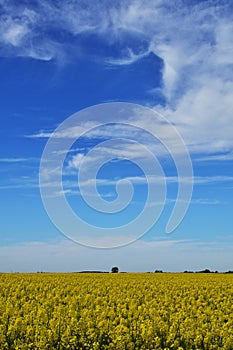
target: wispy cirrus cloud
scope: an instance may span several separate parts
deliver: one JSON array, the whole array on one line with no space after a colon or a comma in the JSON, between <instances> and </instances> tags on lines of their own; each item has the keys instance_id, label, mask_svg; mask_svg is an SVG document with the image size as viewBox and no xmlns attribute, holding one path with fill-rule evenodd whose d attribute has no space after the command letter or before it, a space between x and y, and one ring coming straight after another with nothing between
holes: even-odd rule
<instances>
[{"instance_id":1,"label":"wispy cirrus cloud","mask_svg":"<svg viewBox=\"0 0 233 350\"><path fill-rule=\"evenodd\" d=\"M16 163L28 161L30 159L24 158L0 158L0 163Z\"/></svg>"},{"instance_id":2,"label":"wispy cirrus cloud","mask_svg":"<svg viewBox=\"0 0 233 350\"><path fill-rule=\"evenodd\" d=\"M0 29L0 41L1 45L0 54L2 56L11 56L15 57L19 56L42 60L46 61L50 61L55 55L59 45L48 37L43 38L41 35L42 19L42 13L38 12L31 6L26 6L20 3L9 2L7 1L1 4Z\"/></svg>"},{"instance_id":3,"label":"wispy cirrus cloud","mask_svg":"<svg viewBox=\"0 0 233 350\"><path fill-rule=\"evenodd\" d=\"M121 66L130 65L149 55L150 51L149 50L138 54L136 54L131 50L133 49L128 49L126 54L124 54L124 57L118 58L110 58L106 60L106 64L107 63L111 65L116 65Z\"/></svg>"},{"instance_id":4,"label":"wispy cirrus cloud","mask_svg":"<svg viewBox=\"0 0 233 350\"><path fill-rule=\"evenodd\" d=\"M233 176L206 176L200 177L202 176L191 178L179 178L179 180L177 176L164 176L166 177L155 176L151 175L151 176L144 177L146 176L132 176L124 177L124 180L126 180L125 185L127 185L127 181L132 182L138 185L142 184L146 184L148 182L154 183L158 183L163 181L165 180L166 182L171 184L179 182L191 183L193 180L196 185L212 184L217 183L232 183L233 181ZM120 179L92 179L81 183L82 186L88 186L91 184L95 183L98 185L107 186L111 186L116 184L116 182ZM124 186L124 183L121 184Z\"/></svg>"},{"instance_id":5,"label":"wispy cirrus cloud","mask_svg":"<svg viewBox=\"0 0 233 350\"><path fill-rule=\"evenodd\" d=\"M44 0L27 4L19 2L1 2L2 12L0 23L0 40L1 44L0 55L5 56L21 56L48 61L53 59L64 63L80 55L87 55L91 59L97 59L108 66L132 65L146 56L152 54L164 63L158 69L158 75L161 74L162 82L159 88L160 92L164 97L164 106L158 106L156 95L158 91L151 95L150 105L155 107L175 125L182 135L191 152L205 153L211 148L212 152L229 152L233 145L231 128L233 124L233 78L232 61L233 53L232 36L233 26L231 1L206 1L190 2L179 0L174 3L170 1L140 1L128 0L115 3L97 2L90 4L81 0L66 3ZM99 51L89 47L87 38L91 35L97 38L104 49ZM50 133L42 132L34 135L34 137L50 137Z\"/></svg>"},{"instance_id":6,"label":"wispy cirrus cloud","mask_svg":"<svg viewBox=\"0 0 233 350\"><path fill-rule=\"evenodd\" d=\"M200 161L217 162L221 161L223 162L228 161L232 161L233 159L233 152L228 152L230 153L216 154L212 154L208 156L204 156L200 158L196 158L195 161Z\"/></svg>"}]
</instances>

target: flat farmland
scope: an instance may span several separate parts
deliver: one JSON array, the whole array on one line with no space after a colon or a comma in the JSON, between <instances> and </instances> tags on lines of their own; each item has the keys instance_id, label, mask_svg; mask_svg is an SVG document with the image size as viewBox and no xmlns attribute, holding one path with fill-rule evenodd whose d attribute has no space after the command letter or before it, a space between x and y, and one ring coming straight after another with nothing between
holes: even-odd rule
<instances>
[{"instance_id":1,"label":"flat farmland","mask_svg":"<svg viewBox=\"0 0 233 350\"><path fill-rule=\"evenodd\" d=\"M216 349L233 350L233 274L165 273L120 273L116 274L106 273L91 274L77 273L39 273L37 274L0 274L0 349L84 349L165 349L180 350L203 349L207 350Z\"/></svg>"}]
</instances>

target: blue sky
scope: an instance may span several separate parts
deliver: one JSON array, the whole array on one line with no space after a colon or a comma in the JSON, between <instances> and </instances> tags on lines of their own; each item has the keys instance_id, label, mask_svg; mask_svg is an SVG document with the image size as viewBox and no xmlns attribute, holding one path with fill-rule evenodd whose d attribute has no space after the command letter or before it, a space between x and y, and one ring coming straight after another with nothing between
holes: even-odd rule
<instances>
[{"instance_id":1,"label":"blue sky","mask_svg":"<svg viewBox=\"0 0 233 350\"><path fill-rule=\"evenodd\" d=\"M232 213L233 203L233 116L232 35L232 1L177 1L175 7L171 1L117 1L113 3L106 1L0 1L0 114L1 118L0 141L0 176L1 208L0 235L0 271L76 271L88 269L109 270L114 264L126 271L151 271L158 269L173 271L192 270L207 268L222 270L232 269L233 243ZM150 231L134 242L121 248L109 249L96 249L79 245L66 238L51 222L44 208L40 193L39 182L40 162L45 145L55 129L74 113L79 112L81 127L89 125L91 120L79 111L95 105L116 102L131 103L144 106L158 112L172 124L182 137L191 157L193 169L193 193L189 208L180 225L170 234L166 234L166 226L177 199L179 184L176 167L172 155L165 151L158 140L152 140L144 130L148 129L169 141L169 134L155 123L151 115L134 116L136 122L143 130L134 130L115 123L83 137L75 142L66 156L63 171L63 188L68 202L76 214L93 225L110 228L126 224L143 210L148 190L142 170L129 160L144 160L144 151L132 142L143 143L156 154L164 173L167 187L166 199L161 215ZM117 198L116 181L125 178L133 183L134 191L131 204L116 215L99 213L87 206L81 196L77 181L81 161L93 147L116 137L125 137L128 141L119 145L103 145L97 156L92 154L91 162L86 165L86 182L83 187L90 199L95 199L91 179L93 172L88 166L97 164L97 159L110 155L114 159L99 170L97 187L103 199L110 203ZM69 133L58 137L59 142L76 135L77 129L70 128ZM54 191L54 181L51 190L53 203L59 202L59 193ZM105 237L100 235L94 238L97 246L104 245ZM84 243L87 232L78 233L77 239ZM177 144L173 141L171 154L179 151ZM129 238L137 233L128 232ZM125 121L123 116L118 123ZM110 234L107 240L113 239ZM151 176L159 175L151 172Z\"/></svg>"}]
</instances>

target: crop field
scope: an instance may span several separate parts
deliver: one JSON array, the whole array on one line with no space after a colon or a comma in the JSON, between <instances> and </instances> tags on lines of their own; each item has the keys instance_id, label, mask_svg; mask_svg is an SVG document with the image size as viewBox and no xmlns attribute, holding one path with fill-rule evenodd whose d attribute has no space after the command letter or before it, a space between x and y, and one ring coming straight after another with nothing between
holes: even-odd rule
<instances>
[{"instance_id":1,"label":"crop field","mask_svg":"<svg viewBox=\"0 0 233 350\"><path fill-rule=\"evenodd\" d=\"M50 349L168 349L176 350L190 349L218 349L233 350L233 275L221 274L146 273L142 274L125 273L113 274L83 274L79 273L55 274L47 274L0 274L0 349L39 349L43 350Z\"/></svg>"}]
</instances>

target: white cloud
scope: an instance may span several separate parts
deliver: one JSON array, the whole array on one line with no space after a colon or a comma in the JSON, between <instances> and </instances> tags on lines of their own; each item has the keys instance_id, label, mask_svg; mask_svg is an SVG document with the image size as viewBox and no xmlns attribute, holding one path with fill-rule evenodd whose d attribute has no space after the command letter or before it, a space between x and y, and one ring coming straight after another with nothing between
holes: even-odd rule
<instances>
[{"instance_id":1,"label":"white cloud","mask_svg":"<svg viewBox=\"0 0 233 350\"><path fill-rule=\"evenodd\" d=\"M68 167L75 168L75 169L79 169L81 162L84 157L84 155L80 153L77 153L76 155L71 158L71 160L69 160L68 165Z\"/></svg>"},{"instance_id":2,"label":"white cloud","mask_svg":"<svg viewBox=\"0 0 233 350\"><path fill-rule=\"evenodd\" d=\"M233 123L232 108L233 110L233 83L212 78L207 78L203 80L201 87L188 90L180 99L175 110L163 110L166 116L173 119L187 144L191 152L201 152L208 153L211 149L211 152L229 151L232 147L232 133L231 131Z\"/></svg>"},{"instance_id":3,"label":"white cloud","mask_svg":"<svg viewBox=\"0 0 233 350\"><path fill-rule=\"evenodd\" d=\"M119 13L121 26L128 29L128 31L134 30L144 34L148 40L149 46L145 52L152 52L163 60L164 65L163 74L163 85L162 90L167 102L165 107L160 108L160 112L173 122L181 133L191 152L207 152L212 148L212 152L219 151L227 151L232 148L232 132L233 118L232 111L233 107L232 60L233 55L232 36L232 12L229 8L230 2L217 2L213 4L210 0L192 5L188 5L181 1L176 2L175 9L168 1L162 2L132 2L126 10L125 14Z\"/></svg>"},{"instance_id":4,"label":"white cloud","mask_svg":"<svg viewBox=\"0 0 233 350\"><path fill-rule=\"evenodd\" d=\"M19 46L21 41L28 31L28 28L23 25L15 24L11 25L10 25L3 35L3 38L7 44L8 42L14 46Z\"/></svg>"}]
</instances>

